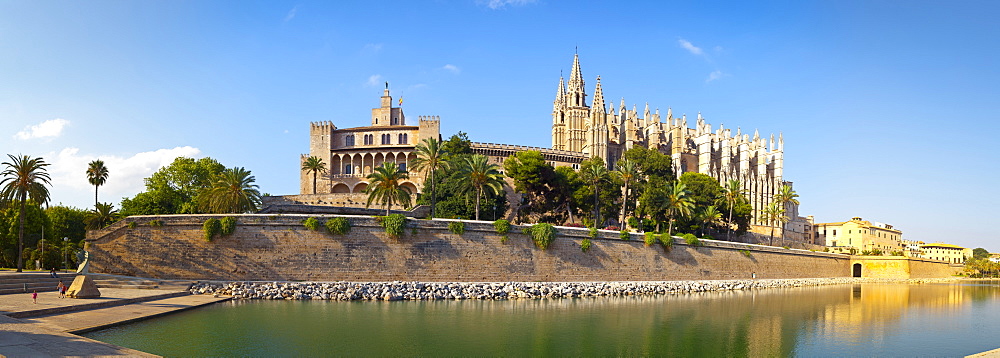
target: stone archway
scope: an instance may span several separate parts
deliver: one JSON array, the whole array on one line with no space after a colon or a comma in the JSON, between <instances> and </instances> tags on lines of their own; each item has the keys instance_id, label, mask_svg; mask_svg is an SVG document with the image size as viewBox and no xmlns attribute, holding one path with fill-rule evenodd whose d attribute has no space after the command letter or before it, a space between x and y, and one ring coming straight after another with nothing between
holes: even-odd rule
<instances>
[{"instance_id":1,"label":"stone archway","mask_svg":"<svg viewBox=\"0 0 1000 358\"><path fill-rule=\"evenodd\" d=\"M350 193L351 191L349 187L346 184L342 183L338 183L333 186L333 187L331 191L333 193Z\"/></svg>"},{"instance_id":2,"label":"stone archway","mask_svg":"<svg viewBox=\"0 0 1000 358\"><path fill-rule=\"evenodd\" d=\"M354 188L353 193L363 193L366 188L368 187L368 183L364 182L360 183L358 183Z\"/></svg>"}]
</instances>

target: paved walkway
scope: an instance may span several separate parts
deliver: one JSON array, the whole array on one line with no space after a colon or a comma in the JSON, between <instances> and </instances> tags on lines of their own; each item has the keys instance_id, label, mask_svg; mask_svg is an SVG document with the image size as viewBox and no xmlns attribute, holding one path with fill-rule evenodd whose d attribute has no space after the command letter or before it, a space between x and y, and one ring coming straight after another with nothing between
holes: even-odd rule
<instances>
[{"instance_id":1,"label":"paved walkway","mask_svg":"<svg viewBox=\"0 0 1000 358\"><path fill-rule=\"evenodd\" d=\"M39 292L37 304L32 303L31 294L18 294L0 295L0 356L19 357L102 356L129 356L150 357L154 355L89 339L72 334L84 332L192 308L229 299L224 297L218 298L205 295L189 295L182 291L170 290L101 288L102 297L95 299L59 299L56 292Z\"/></svg>"}]
</instances>

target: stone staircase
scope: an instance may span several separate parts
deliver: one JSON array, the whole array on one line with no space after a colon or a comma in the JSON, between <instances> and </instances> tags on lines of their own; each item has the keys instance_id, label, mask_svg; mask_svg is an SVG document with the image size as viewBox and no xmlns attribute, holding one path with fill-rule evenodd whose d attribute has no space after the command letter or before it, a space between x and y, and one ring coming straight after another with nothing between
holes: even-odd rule
<instances>
[{"instance_id":1,"label":"stone staircase","mask_svg":"<svg viewBox=\"0 0 1000 358\"><path fill-rule=\"evenodd\" d=\"M187 290L195 281L175 280L169 280L149 279L136 277L104 274L87 274L92 277L99 288L114 288L137 289L159 289L182 290Z\"/></svg>"},{"instance_id":2,"label":"stone staircase","mask_svg":"<svg viewBox=\"0 0 1000 358\"><path fill-rule=\"evenodd\" d=\"M58 278L51 278L49 272L32 272L10 273L6 273L0 274L0 295L20 293L29 293L33 291L41 292L52 291L56 291L59 281L68 286L72 283L76 275L75 273L58 273Z\"/></svg>"},{"instance_id":3,"label":"stone staircase","mask_svg":"<svg viewBox=\"0 0 1000 358\"><path fill-rule=\"evenodd\" d=\"M58 273L58 278L52 278L48 272L24 272L20 273L4 272L0 274L0 295L28 293L35 291L40 292L55 291L60 280L67 286L71 285L77 274L73 273ZM158 280L124 276L101 274L87 274L92 277L99 288L149 289L186 290L195 282L180 280Z\"/></svg>"}]
</instances>

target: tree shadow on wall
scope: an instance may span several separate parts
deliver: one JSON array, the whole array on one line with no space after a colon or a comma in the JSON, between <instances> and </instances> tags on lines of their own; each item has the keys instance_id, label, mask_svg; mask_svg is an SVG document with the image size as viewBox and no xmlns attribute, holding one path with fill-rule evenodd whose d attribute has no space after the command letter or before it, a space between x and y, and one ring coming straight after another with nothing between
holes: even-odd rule
<instances>
[{"instance_id":1,"label":"tree shadow on wall","mask_svg":"<svg viewBox=\"0 0 1000 358\"><path fill-rule=\"evenodd\" d=\"M696 250L696 247L674 245L669 251L665 253L665 258L674 263L680 265L697 265L699 264L696 258L692 254L690 250Z\"/></svg>"},{"instance_id":2,"label":"tree shadow on wall","mask_svg":"<svg viewBox=\"0 0 1000 358\"><path fill-rule=\"evenodd\" d=\"M426 241L415 243L409 248L410 256L406 262L407 266L419 269L424 267L425 263L429 262L458 259L461 255L455 247L450 241L442 239L435 239Z\"/></svg>"},{"instance_id":3,"label":"tree shadow on wall","mask_svg":"<svg viewBox=\"0 0 1000 358\"><path fill-rule=\"evenodd\" d=\"M550 247L548 251L563 262L571 264L579 267L583 267L595 269L601 269L605 268L604 262L610 260L610 256L602 247L602 242L598 240L593 240L590 248L587 252L583 252L578 244L574 241L571 241L565 245L572 247L566 247L556 250Z\"/></svg>"}]
</instances>

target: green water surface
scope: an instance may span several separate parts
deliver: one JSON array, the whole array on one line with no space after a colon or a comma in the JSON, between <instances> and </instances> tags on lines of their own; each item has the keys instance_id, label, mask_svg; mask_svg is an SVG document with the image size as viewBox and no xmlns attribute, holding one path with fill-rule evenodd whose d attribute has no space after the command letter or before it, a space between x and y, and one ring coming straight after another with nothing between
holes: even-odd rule
<instances>
[{"instance_id":1,"label":"green water surface","mask_svg":"<svg viewBox=\"0 0 1000 358\"><path fill-rule=\"evenodd\" d=\"M963 356L1000 347L1000 283L986 281L977 283L908 285L902 284L866 284L657 296L545 300L361 302L314 301L233 301L86 334L87 337L164 356L284 356L295 357L344 356L693 356L710 357L841 356Z\"/></svg>"}]
</instances>

